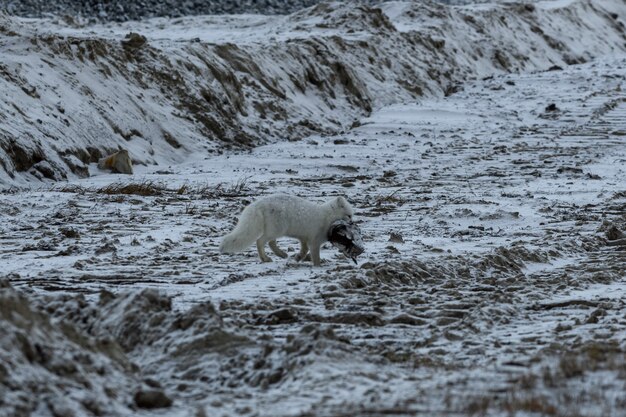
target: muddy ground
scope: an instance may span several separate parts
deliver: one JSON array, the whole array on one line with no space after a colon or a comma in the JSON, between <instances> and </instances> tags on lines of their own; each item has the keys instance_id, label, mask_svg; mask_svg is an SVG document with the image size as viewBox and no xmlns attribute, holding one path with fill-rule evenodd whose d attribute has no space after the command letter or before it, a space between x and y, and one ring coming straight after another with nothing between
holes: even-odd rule
<instances>
[{"instance_id":1,"label":"muddy ground","mask_svg":"<svg viewBox=\"0 0 626 417\"><path fill-rule=\"evenodd\" d=\"M132 177L106 175L30 190L1 194L0 243L4 328L0 366L0 410L19 415L119 415L400 416L501 415L626 416L623 388L626 381L626 317L624 313L626 254L626 94L626 59L617 57L545 72L497 77L471 82L449 97L384 108L345 133L265 146L158 169L145 169ZM262 265L253 249L238 255L218 255L219 239L232 228L241 209L259 196L284 191L320 202L344 194L355 207L355 216L364 234L366 252L355 266L329 245L322 250L322 268L295 261L296 241L278 240L291 258Z\"/></svg>"}]
</instances>

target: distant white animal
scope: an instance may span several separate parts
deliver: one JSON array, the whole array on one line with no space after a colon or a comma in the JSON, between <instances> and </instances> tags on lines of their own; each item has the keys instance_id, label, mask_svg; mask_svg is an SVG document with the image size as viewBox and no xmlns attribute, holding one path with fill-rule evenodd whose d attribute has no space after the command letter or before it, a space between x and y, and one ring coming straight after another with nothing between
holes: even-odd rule
<instances>
[{"instance_id":1,"label":"distant white animal","mask_svg":"<svg viewBox=\"0 0 626 417\"><path fill-rule=\"evenodd\" d=\"M298 261L304 260L310 249L311 260L315 266L320 266L320 246L328 240L328 235L331 224L338 220L351 220L354 211L344 197L337 197L321 205L317 205L299 197L277 194L258 199L244 209L234 230L223 238L220 247L220 253L233 253L243 251L255 241L260 259L264 262L271 262L270 258L266 255L264 247L268 242L271 249L276 255L284 259L288 255L277 246L276 239L285 236L300 239L301 249L296 257Z\"/></svg>"},{"instance_id":2,"label":"distant white animal","mask_svg":"<svg viewBox=\"0 0 626 417\"><path fill-rule=\"evenodd\" d=\"M98 163L98 169L108 169L115 173L129 174L133 175L133 167L131 159L127 150L122 149L106 157L100 159Z\"/></svg>"}]
</instances>

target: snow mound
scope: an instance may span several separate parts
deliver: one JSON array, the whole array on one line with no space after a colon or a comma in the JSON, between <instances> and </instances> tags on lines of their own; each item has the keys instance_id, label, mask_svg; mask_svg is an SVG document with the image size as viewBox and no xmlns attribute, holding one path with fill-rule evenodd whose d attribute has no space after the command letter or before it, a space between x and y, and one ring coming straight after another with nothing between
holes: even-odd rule
<instances>
[{"instance_id":1,"label":"snow mound","mask_svg":"<svg viewBox=\"0 0 626 417\"><path fill-rule=\"evenodd\" d=\"M333 133L346 129L378 107L456 91L457 84L471 78L512 71L545 70L555 65L562 66L625 50L624 20L626 8L619 0L601 2L578 0L561 7L512 4L487 6L450 7L430 2L385 4L382 9L343 3L324 3L289 16L163 19L81 27L72 21L24 20L0 16L0 50L4 58L0 66L0 87L5 93L0 99L0 181L7 185L22 185L34 181L55 181L87 176L97 171L93 165L99 158L123 148L129 150L135 165L172 164L234 147L243 148L271 141L296 140L314 133Z\"/></svg>"},{"instance_id":2,"label":"snow mound","mask_svg":"<svg viewBox=\"0 0 626 417\"><path fill-rule=\"evenodd\" d=\"M126 393L138 384L130 371L132 367L116 344L97 341L86 337L69 324L52 322L45 314L38 312L31 306L31 301L18 293L5 281L0 281L0 399L0 415L72 415L76 412L99 415L118 415L131 412L126 405L130 400Z\"/></svg>"},{"instance_id":3,"label":"snow mound","mask_svg":"<svg viewBox=\"0 0 626 417\"><path fill-rule=\"evenodd\" d=\"M354 349L347 341L336 336L330 327L313 323L305 325L282 341L266 336L254 335L255 340L239 334L243 331L252 336L251 329L298 323L300 313L295 308L281 308L265 312L255 306L225 306L238 312L243 318L226 327L219 314L210 303L201 303L185 311L173 311L170 297L151 289L117 294L103 291L98 300L87 300L81 295L58 294L26 296L13 289L7 281L1 281L0 287L0 391L3 400L0 404L1 415L136 415L143 409L169 408L192 415L198 398L206 398L206 392L215 392L222 396L236 388L260 387L264 389L289 381L289 387L298 390L298 379L305 375L310 384L323 384L324 376L319 374L319 360L343 363L356 359Z\"/></svg>"},{"instance_id":4,"label":"snow mound","mask_svg":"<svg viewBox=\"0 0 626 417\"><path fill-rule=\"evenodd\" d=\"M174 312L171 307L171 298L151 289L117 295L103 291L98 301L86 301L82 295L55 295L31 298L19 293L6 281L0 281L0 393L3 399L0 403L0 415L69 415L84 414L107 415L131 415L138 409L166 408L171 406L182 381L205 383L207 379L196 381L199 374L213 375L211 379L221 384L222 379L218 378L222 358L231 350L242 350L251 344L248 339L225 330L219 315L210 303L203 303L183 312ZM160 382L156 375L164 370L175 375L168 384ZM239 372L224 365L228 373Z\"/></svg>"},{"instance_id":5,"label":"snow mound","mask_svg":"<svg viewBox=\"0 0 626 417\"><path fill-rule=\"evenodd\" d=\"M181 312L173 311L171 297L153 289L146 289L141 291L115 295L106 291L101 292L99 302L88 304L82 302L74 296L57 296L46 300L46 311L54 317L63 322L72 322L86 334L99 340L109 338L113 339L127 355L134 359L144 358L141 362L156 366L170 357L176 358L179 369L187 369L192 366L197 365L194 358L200 358L204 355L222 352L233 346L246 345L250 342L244 337L232 334L224 329L220 316L210 303L201 303L188 310Z\"/></svg>"}]
</instances>

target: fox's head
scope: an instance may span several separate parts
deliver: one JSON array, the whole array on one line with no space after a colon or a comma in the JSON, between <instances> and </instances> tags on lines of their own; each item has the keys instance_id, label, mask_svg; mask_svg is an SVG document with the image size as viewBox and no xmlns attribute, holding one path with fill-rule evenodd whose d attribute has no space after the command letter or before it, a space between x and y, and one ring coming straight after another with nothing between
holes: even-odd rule
<instances>
[{"instance_id":1,"label":"fox's head","mask_svg":"<svg viewBox=\"0 0 626 417\"><path fill-rule=\"evenodd\" d=\"M348 221L352 221L353 212L352 208L346 199L342 196L338 196L332 203L333 206L338 219L342 219Z\"/></svg>"}]
</instances>

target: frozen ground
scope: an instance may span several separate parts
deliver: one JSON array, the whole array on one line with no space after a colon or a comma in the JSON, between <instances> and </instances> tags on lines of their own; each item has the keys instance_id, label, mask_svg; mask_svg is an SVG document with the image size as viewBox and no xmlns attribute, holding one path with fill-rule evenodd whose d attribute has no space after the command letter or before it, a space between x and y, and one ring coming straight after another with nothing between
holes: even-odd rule
<instances>
[{"instance_id":1,"label":"frozen ground","mask_svg":"<svg viewBox=\"0 0 626 417\"><path fill-rule=\"evenodd\" d=\"M300 142L271 144L248 151L233 151L166 167L141 167L134 177L104 175L91 166L92 178L0 194L0 263L11 287L0 288L0 313L5 317L0 360L0 410L25 415L33 408L40 415L129 415L389 416L512 415L625 416L626 322L624 315L626 252L618 230L626 231L626 93L626 56L616 55L559 70L497 76L471 82L449 97L385 107L341 135L310 137ZM292 257L261 265L254 251L229 256L217 254L220 237L232 228L239 211L253 199L279 190L321 202L334 195L345 194L354 206L368 249L356 266L328 246L321 269L292 260L298 245L285 238L278 242ZM137 400L148 391L172 400ZM155 403L167 408L147 412Z\"/></svg>"}]
</instances>

